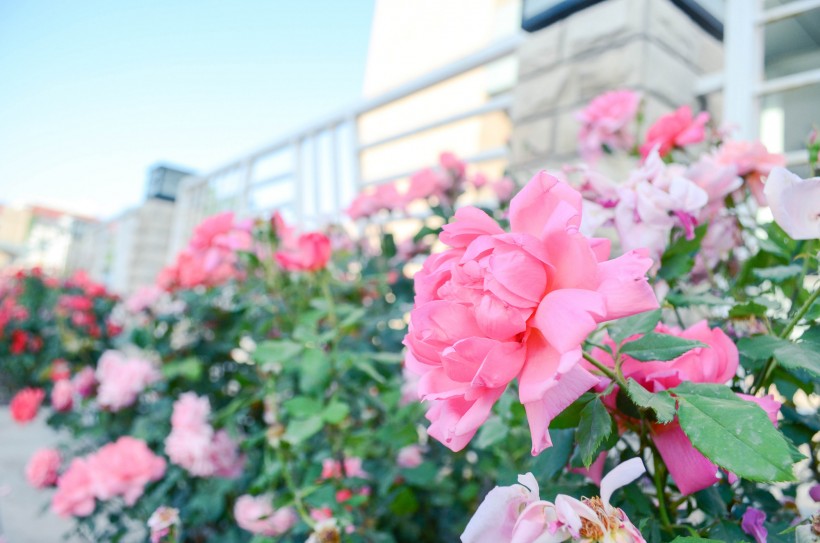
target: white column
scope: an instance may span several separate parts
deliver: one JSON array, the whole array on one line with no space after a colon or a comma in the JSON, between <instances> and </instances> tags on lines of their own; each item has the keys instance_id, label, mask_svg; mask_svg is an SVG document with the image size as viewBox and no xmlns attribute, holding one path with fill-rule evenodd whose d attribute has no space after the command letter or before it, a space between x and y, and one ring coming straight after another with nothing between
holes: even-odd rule
<instances>
[{"instance_id":1,"label":"white column","mask_svg":"<svg viewBox=\"0 0 820 543\"><path fill-rule=\"evenodd\" d=\"M759 115L759 106L756 94L763 77L764 50L763 31L758 24L759 16L761 12L762 0L727 0L724 26L725 75L724 98L724 121L728 124L737 127L736 137L740 139L754 139L758 137Z\"/></svg>"}]
</instances>

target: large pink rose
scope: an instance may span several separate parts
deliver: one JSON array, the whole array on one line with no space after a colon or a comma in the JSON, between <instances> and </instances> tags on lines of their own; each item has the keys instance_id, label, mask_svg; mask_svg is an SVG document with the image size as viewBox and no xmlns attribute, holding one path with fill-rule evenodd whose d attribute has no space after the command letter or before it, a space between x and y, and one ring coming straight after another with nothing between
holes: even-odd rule
<instances>
[{"instance_id":1,"label":"large pink rose","mask_svg":"<svg viewBox=\"0 0 820 543\"><path fill-rule=\"evenodd\" d=\"M705 137L705 126L709 119L709 113L703 112L693 117L690 106L682 106L674 112L661 117L656 123L649 128L645 142L640 148L641 156L646 157L654 148L658 147L658 151L661 156L665 156L674 148L679 148L703 141Z\"/></svg>"},{"instance_id":2,"label":"large pink rose","mask_svg":"<svg viewBox=\"0 0 820 543\"><path fill-rule=\"evenodd\" d=\"M129 358L119 351L110 350L103 353L98 363L96 376L99 383L98 392L98 400L100 405L113 411L117 411L135 403L140 393L149 385L160 379L161 375L150 361L136 358Z\"/></svg>"},{"instance_id":3,"label":"large pink rose","mask_svg":"<svg viewBox=\"0 0 820 543\"><path fill-rule=\"evenodd\" d=\"M132 505L142 496L145 486L150 482L159 480L165 474L166 464L165 460L153 453L143 441L129 436L125 436L104 446L88 458L88 465L92 472L94 492L97 497L102 500L107 500L120 495L128 506Z\"/></svg>"},{"instance_id":4,"label":"large pink rose","mask_svg":"<svg viewBox=\"0 0 820 543\"><path fill-rule=\"evenodd\" d=\"M90 515L95 507L95 497L93 479L93 473L88 461L82 458L76 458L71 463L66 471L58 480L57 489L52 498L52 510L58 515L64 517L74 516L81 517Z\"/></svg>"},{"instance_id":5,"label":"large pink rose","mask_svg":"<svg viewBox=\"0 0 820 543\"><path fill-rule=\"evenodd\" d=\"M276 256L277 261L282 268L289 271L315 271L325 268L331 256L331 246L329 238L321 233L315 232L313 233L303 234L293 239L285 240L281 250L277 251Z\"/></svg>"},{"instance_id":6,"label":"large pink rose","mask_svg":"<svg viewBox=\"0 0 820 543\"><path fill-rule=\"evenodd\" d=\"M578 113L577 118L582 123L579 135L580 153L585 160L594 160L600 156L604 147L614 150L629 150L634 144L634 135L627 129L635 121L642 97L639 92L627 90L607 92L593 99L584 110Z\"/></svg>"},{"instance_id":7,"label":"large pink rose","mask_svg":"<svg viewBox=\"0 0 820 543\"><path fill-rule=\"evenodd\" d=\"M290 530L298 521L298 517L295 511L289 507L281 508L277 510L273 508L270 496L257 496L243 495L237 499L234 509L234 516L239 527L252 533L267 536L279 536Z\"/></svg>"},{"instance_id":8,"label":"large pink rose","mask_svg":"<svg viewBox=\"0 0 820 543\"><path fill-rule=\"evenodd\" d=\"M26 465L25 472L29 484L36 488L45 488L53 485L57 482L59 469L61 464L61 457L58 451L54 449L38 449L34 454Z\"/></svg>"},{"instance_id":9,"label":"large pink rose","mask_svg":"<svg viewBox=\"0 0 820 543\"><path fill-rule=\"evenodd\" d=\"M626 355L622 355L622 371L625 379L632 378L652 393L674 388L684 382L725 384L735 376L739 362L738 350L729 337L719 328L710 329L706 321L702 321L684 330L660 324L655 328L657 332L702 342L709 346L693 349L671 361L638 361ZM708 487L718 481L718 468L695 449L676 420L668 424L652 424L651 429L652 438L672 477L681 492L686 495ZM774 424L780 404L770 397L762 398L740 395L743 399L757 403L767 414ZM591 354L594 358L613 368L614 360L608 351L596 348ZM604 400L615 411L615 398L618 391L616 386L614 391ZM607 338L603 344L615 347L615 343ZM626 341L637 339L637 334Z\"/></svg>"},{"instance_id":10,"label":"large pink rose","mask_svg":"<svg viewBox=\"0 0 820 543\"><path fill-rule=\"evenodd\" d=\"M737 174L745 178L753 195L759 204L765 205L766 201L763 191L763 180L771 171L775 167L783 167L786 163L785 157L778 153L770 153L761 141L742 141L730 140L724 142L714 155L714 159L720 164L733 166L737 169Z\"/></svg>"},{"instance_id":11,"label":"large pink rose","mask_svg":"<svg viewBox=\"0 0 820 543\"><path fill-rule=\"evenodd\" d=\"M596 378L579 366L582 342L598 323L655 308L658 303L644 276L651 263L643 251L634 251L610 261L608 241L587 238L578 231L581 218L581 195L545 172L536 176L510 203L511 232L507 233L485 213L469 206L458 210L453 223L446 225L440 239L451 249L430 257L416 277L416 298L406 339L406 368L421 376L418 387L420 397L432 403L427 415L431 423L428 433L455 451L463 448L490 414L493 405L513 379L520 378L519 396L527 411L535 454L551 445L547 428L554 417L596 382Z\"/></svg>"}]
</instances>

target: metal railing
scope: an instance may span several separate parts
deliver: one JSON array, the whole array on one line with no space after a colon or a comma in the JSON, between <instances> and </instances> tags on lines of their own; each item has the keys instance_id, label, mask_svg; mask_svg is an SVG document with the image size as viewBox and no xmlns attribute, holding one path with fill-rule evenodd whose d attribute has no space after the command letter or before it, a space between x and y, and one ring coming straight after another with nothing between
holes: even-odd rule
<instances>
[{"instance_id":1,"label":"metal railing","mask_svg":"<svg viewBox=\"0 0 820 543\"><path fill-rule=\"evenodd\" d=\"M183 179L178 197L169 252L169 260L186 244L195 225L205 217L218 211L231 210L241 216L257 216L278 209L301 227L312 227L340 219L343 209L362 188L405 177L413 172L399 171L371 179L361 178L361 156L366 151L469 119L500 112L508 115L512 100L511 87L489 96L483 104L469 108L367 141L362 141L359 134L360 120L362 116L473 71L514 55L523 38L520 34L515 34L468 56L373 98L363 100L283 137L273 143L226 164L204 175ZM508 151L505 146L482 150L465 161L475 163L506 158Z\"/></svg>"}]
</instances>

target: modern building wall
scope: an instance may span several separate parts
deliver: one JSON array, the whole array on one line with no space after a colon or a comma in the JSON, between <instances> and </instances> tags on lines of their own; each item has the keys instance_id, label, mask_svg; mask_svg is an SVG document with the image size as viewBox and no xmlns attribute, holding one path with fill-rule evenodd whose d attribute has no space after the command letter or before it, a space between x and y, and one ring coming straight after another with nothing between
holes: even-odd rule
<instances>
[{"instance_id":1,"label":"modern building wall","mask_svg":"<svg viewBox=\"0 0 820 543\"><path fill-rule=\"evenodd\" d=\"M644 117L651 120L686 103L698 109L696 86L699 77L721 71L723 67L722 43L707 33L669 0L608 0L585 9L528 36L519 51L519 71L512 111L512 150L510 167L521 179L544 167L554 168L577 159L577 139L579 127L574 115L592 98L604 91L623 88L638 90L644 93ZM720 96L709 97L709 109L720 119ZM610 164L611 168L618 170L618 164Z\"/></svg>"}]
</instances>

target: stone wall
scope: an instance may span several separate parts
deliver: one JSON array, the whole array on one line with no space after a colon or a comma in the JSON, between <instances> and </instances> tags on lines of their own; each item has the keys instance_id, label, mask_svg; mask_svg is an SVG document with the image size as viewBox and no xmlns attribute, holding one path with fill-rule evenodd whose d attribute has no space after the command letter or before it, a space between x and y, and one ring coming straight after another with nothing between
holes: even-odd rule
<instances>
[{"instance_id":1,"label":"stone wall","mask_svg":"<svg viewBox=\"0 0 820 543\"><path fill-rule=\"evenodd\" d=\"M643 91L645 117L650 121L682 104L690 104L696 109L695 83L699 76L721 71L723 63L722 43L708 34L669 0L606 0L530 35L519 50L519 80L514 94L510 168L514 176L523 178L542 168L554 168L577 159L578 124L574 116L591 98L606 90L628 88ZM719 108L720 99L709 99L709 109ZM718 119L721 112L712 111Z\"/></svg>"}]
</instances>

